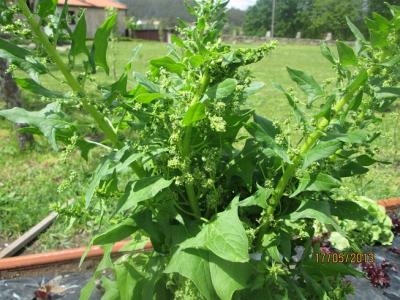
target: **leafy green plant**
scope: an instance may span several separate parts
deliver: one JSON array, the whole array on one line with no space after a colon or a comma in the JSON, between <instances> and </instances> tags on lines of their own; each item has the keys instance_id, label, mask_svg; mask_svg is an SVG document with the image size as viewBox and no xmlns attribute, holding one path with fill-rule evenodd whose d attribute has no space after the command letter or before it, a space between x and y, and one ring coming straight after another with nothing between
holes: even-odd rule
<instances>
[{"instance_id":1,"label":"leafy green plant","mask_svg":"<svg viewBox=\"0 0 400 300\"><path fill-rule=\"evenodd\" d=\"M22 0L17 4L31 27L38 44L48 55L50 61L44 64L33 59L33 53L12 44L5 40L0 40L1 53L32 76L49 72L48 64L54 65L62 72L73 93L64 95L49 87L43 87L36 76L18 79L19 85L35 94L60 100L35 113L17 109L1 111L0 115L14 122L22 122L32 125L31 131L45 135L55 149L73 140L87 159L89 150L96 146L105 148L108 152L100 162L85 193L86 207L92 207L100 199L119 197L113 215L118 224L92 239L92 244L104 246L105 255L93 278L82 291L81 298L88 300L98 278L106 289L105 299L343 299L352 289L344 280L345 275L357 276L361 273L348 264L321 264L315 260L322 239L327 237L341 251L359 251L364 244L378 241L387 244L391 242L390 221L375 202L357 196L341 187L341 179L368 172L368 167L378 162L371 145L380 133L369 135L368 127L380 121L375 113L383 110L399 97L399 8L391 7L393 18L389 20L378 15L367 21L370 32L370 41L348 20L349 27L357 39L355 48L341 42L337 43L337 56L325 45L321 46L322 54L331 62L337 73L337 81L330 85L322 86L311 76L301 71L288 68L289 75L305 95L307 102L303 105L293 93L277 86L286 96L298 125L295 132L288 132L283 124L276 124L243 107L246 99L263 85L253 81L245 66L260 61L276 46L273 42L254 49L235 49L221 43L220 34L224 24L227 1L218 0L196 1L188 10L197 19L194 24L181 23L167 56L151 60L147 74L134 73L136 84L132 89L128 80L133 64L129 62L120 78L110 86L100 88L96 96L87 94L87 89L93 84L92 75L101 67L108 75L107 44L117 17L111 14L97 31L91 49L84 43L86 35L85 13L81 14L74 32L70 32L71 43L69 66L64 62L40 26L54 12L51 1L42 1L37 14L33 15ZM83 135L82 124L62 113L62 107L75 103L92 118L103 136L103 142L91 141ZM112 264L110 255L112 244L130 236L134 237L123 257ZM147 239L151 241L154 251L136 253ZM73 62L78 55L84 56L83 67L75 71ZM102 276L104 269L112 269L113 277Z\"/></svg>"}]
</instances>

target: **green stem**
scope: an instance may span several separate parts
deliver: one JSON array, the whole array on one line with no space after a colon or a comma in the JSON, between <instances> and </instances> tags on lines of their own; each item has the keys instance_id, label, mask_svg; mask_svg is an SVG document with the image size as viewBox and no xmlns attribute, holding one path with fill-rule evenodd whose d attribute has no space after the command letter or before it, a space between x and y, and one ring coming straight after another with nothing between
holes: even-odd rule
<instances>
[{"instance_id":1,"label":"green stem","mask_svg":"<svg viewBox=\"0 0 400 300\"><path fill-rule=\"evenodd\" d=\"M103 131L108 139L114 143L115 145L119 145L119 141L117 135L112 127L101 113L92 105L87 101L84 89L82 87L76 79L72 74L57 52L55 46L51 44L44 32L41 30L40 25L35 19L34 15L30 11L25 0L18 0L19 6L26 18L34 33L40 42L46 52L54 61L65 78L67 82L71 89L81 97L81 101L84 109L93 117L99 126Z\"/></svg>"},{"instance_id":2,"label":"green stem","mask_svg":"<svg viewBox=\"0 0 400 300\"><path fill-rule=\"evenodd\" d=\"M198 200L195 194L193 183L186 183L185 185L186 193L188 197L191 208L196 217L199 218L201 217L201 212L199 207ZM182 146L182 153L184 157L189 157L191 153L192 149L192 145L191 144L192 140L193 126L191 125L185 128L184 138ZM202 96L206 90L210 82L210 77L207 69L202 77L200 83L200 87L197 92L193 100L190 105L191 106L195 104L200 101Z\"/></svg>"},{"instance_id":3,"label":"green stem","mask_svg":"<svg viewBox=\"0 0 400 300\"><path fill-rule=\"evenodd\" d=\"M40 25L32 14L24 0L18 0L18 4L31 28L46 52L53 60L65 78L67 83L71 88L80 98L84 110L91 115L105 135L113 144L115 147L120 148L122 144L119 140L117 134L109 122L96 108L96 107L89 103L85 92L83 88L72 74L66 64L62 60L57 51L55 46L51 44L47 36L41 29ZM146 173L142 167L138 163L133 163L132 167L138 176L143 177Z\"/></svg>"}]
</instances>

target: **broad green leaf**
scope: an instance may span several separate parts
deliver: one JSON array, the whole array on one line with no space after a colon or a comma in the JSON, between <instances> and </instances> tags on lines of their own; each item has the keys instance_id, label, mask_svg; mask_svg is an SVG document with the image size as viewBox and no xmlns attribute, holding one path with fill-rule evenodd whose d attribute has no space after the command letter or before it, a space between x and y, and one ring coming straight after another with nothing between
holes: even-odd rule
<instances>
[{"instance_id":1,"label":"broad green leaf","mask_svg":"<svg viewBox=\"0 0 400 300\"><path fill-rule=\"evenodd\" d=\"M340 187L341 183L340 181L336 179L329 175L323 173L319 173L314 179L312 179L310 183L306 188L307 191L313 191L318 192L329 191L335 188L336 188Z\"/></svg>"},{"instance_id":2,"label":"broad green leaf","mask_svg":"<svg viewBox=\"0 0 400 300\"><path fill-rule=\"evenodd\" d=\"M196 68L200 67L205 63L205 59L202 55L196 54L198 55L194 55L189 58L189 61L192 66Z\"/></svg>"},{"instance_id":3,"label":"broad green leaf","mask_svg":"<svg viewBox=\"0 0 400 300\"><path fill-rule=\"evenodd\" d=\"M296 191L292 194L289 196L292 198L296 197L299 194L304 191L313 191L318 192L329 191L335 188L336 188L340 187L341 183L340 181L336 179L329 175L323 173L319 173L319 174L313 177L312 177L308 174L307 174L299 180L299 185Z\"/></svg>"},{"instance_id":4,"label":"broad green leaf","mask_svg":"<svg viewBox=\"0 0 400 300\"><path fill-rule=\"evenodd\" d=\"M399 98L400 96L400 87L381 87L376 93L376 95L377 99L392 98Z\"/></svg>"},{"instance_id":5,"label":"broad green leaf","mask_svg":"<svg viewBox=\"0 0 400 300\"><path fill-rule=\"evenodd\" d=\"M334 248L340 251L343 251L350 248L350 244L347 238L345 237L341 234L337 232L331 232L330 235L329 240Z\"/></svg>"},{"instance_id":6,"label":"broad green leaf","mask_svg":"<svg viewBox=\"0 0 400 300\"><path fill-rule=\"evenodd\" d=\"M302 205L294 212L289 215L290 221L295 222L301 219L314 219L318 221L322 224L332 225L337 231L343 234L342 230L336 222L331 216L330 207L329 203L326 201L316 201L310 200L302 203Z\"/></svg>"},{"instance_id":7,"label":"broad green leaf","mask_svg":"<svg viewBox=\"0 0 400 300\"><path fill-rule=\"evenodd\" d=\"M264 235L262 239L262 244L263 248L267 251L269 255L274 261L282 263L282 257L278 250L279 240L279 236L272 232Z\"/></svg>"},{"instance_id":8,"label":"broad green leaf","mask_svg":"<svg viewBox=\"0 0 400 300\"><path fill-rule=\"evenodd\" d=\"M322 44L321 42L320 48L322 55L329 61L333 64L335 64L337 63L337 59L334 55L331 50L325 42L323 42Z\"/></svg>"},{"instance_id":9,"label":"broad green leaf","mask_svg":"<svg viewBox=\"0 0 400 300\"><path fill-rule=\"evenodd\" d=\"M257 141L264 143L266 146L263 152L266 156L271 157L278 157L287 163L291 163L291 161L286 151L282 146L278 145L272 137L264 130L263 130L261 126L256 123L250 123L245 125L246 130L254 137L255 137Z\"/></svg>"},{"instance_id":10,"label":"broad green leaf","mask_svg":"<svg viewBox=\"0 0 400 300\"><path fill-rule=\"evenodd\" d=\"M2 49L16 57L21 59L25 60L26 57L31 56L32 56L31 52L23 48L19 47L13 43L8 42L8 41L1 38L0 39L0 49Z\"/></svg>"},{"instance_id":11,"label":"broad green leaf","mask_svg":"<svg viewBox=\"0 0 400 300\"><path fill-rule=\"evenodd\" d=\"M281 133L280 132L280 128L277 127L272 121L261 116L256 114L253 115L253 116L255 123L257 123L263 130L266 133L272 138L275 138L277 134Z\"/></svg>"},{"instance_id":12,"label":"broad green leaf","mask_svg":"<svg viewBox=\"0 0 400 300\"><path fill-rule=\"evenodd\" d=\"M369 170L369 169L363 166L359 163L354 161L350 161L350 162L341 167L338 171L338 175L341 177L350 177L358 175L366 174Z\"/></svg>"},{"instance_id":13,"label":"broad green leaf","mask_svg":"<svg viewBox=\"0 0 400 300\"><path fill-rule=\"evenodd\" d=\"M194 104L193 104L185 114L183 120L183 125L185 126L189 126L205 118L206 117L205 110L205 105L202 103L198 102Z\"/></svg>"},{"instance_id":14,"label":"broad green leaf","mask_svg":"<svg viewBox=\"0 0 400 300\"><path fill-rule=\"evenodd\" d=\"M349 275L357 277L361 277L365 274L355 269L352 265L344 264L322 263L318 263L315 259L311 259L303 262L302 267L308 274L318 276L326 276L324 277L333 276L337 276L338 274L345 275Z\"/></svg>"},{"instance_id":15,"label":"broad green leaf","mask_svg":"<svg viewBox=\"0 0 400 300\"><path fill-rule=\"evenodd\" d=\"M80 296L79 300L89 300L93 292L96 287L96 280L95 278L91 278L87 283L81 290L80 292Z\"/></svg>"},{"instance_id":16,"label":"broad green leaf","mask_svg":"<svg viewBox=\"0 0 400 300\"><path fill-rule=\"evenodd\" d=\"M175 62L171 57L166 56L158 59L154 59L150 61L151 65L152 65L159 68L161 67L172 73L177 73L175 74L181 75L185 68L185 67L183 64Z\"/></svg>"},{"instance_id":17,"label":"broad green leaf","mask_svg":"<svg viewBox=\"0 0 400 300\"><path fill-rule=\"evenodd\" d=\"M216 255L225 260L233 262L246 262L249 260L247 235L238 215L238 196L232 202L228 209L218 214L215 220L205 225L197 236L188 240L181 244L181 249L194 248L199 248L208 249Z\"/></svg>"},{"instance_id":18,"label":"broad green leaf","mask_svg":"<svg viewBox=\"0 0 400 300\"><path fill-rule=\"evenodd\" d=\"M364 70L363 69L351 83L348 87L347 89L347 93L348 95L352 95L366 82L368 78L368 74L367 71Z\"/></svg>"},{"instance_id":19,"label":"broad green leaf","mask_svg":"<svg viewBox=\"0 0 400 300\"><path fill-rule=\"evenodd\" d=\"M50 15L53 15L55 12L57 5L58 1L56 0L39 0L38 3L38 15L42 18L44 18Z\"/></svg>"},{"instance_id":20,"label":"broad green leaf","mask_svg":"<svg viewBox=\"0 0 400 300\"><path fill-rule=\"evenodd\" d=\"M101 280L102 286L105 290L105 292L101 299L102 300L121 300L119 291L116 282L112 281L105 276L103 276Z\"/></svg>"},{"instance_id":21,"label":"broad green leaf","mask_svg":"<svg viewBox=\"0 0 400 300\"><path fill-rule=\"evenodd\" d=\"M308 97L308 105L310 105L316 100L320 97L322 97L324 93L322 89L315 79L311 76L301 71L289 68L287 68L289 75L293 81L297 83L299 87Z\"/></svg>"},{"instance_id":22,"label":"broad green leaf","mask_svg":"<svg viewBox=\"0 0 400 300\"><path fill-rule=\"evenodd\" d=\"M177 273L193 282L202 295L204 297L208 300L213 300L218 299L212 283L210 271L209 259L209 255L206 251L202 250L192 249L183 250L179 249L173 255L171 259L164 272L168 274L171 273Z\"/></svg>"},{"instance_id":23,"label":"broad green leaf","mask_svg":"<svg viewBox=\"0 0 400 300\"><path fill-rule=\"evenodd\" d=\"M265 85L263 82L252 82L244 91L246 96L248 97L253 95L255 94L262 89Z\"/></svg>"},{"instance_id":24,"label":"broad green leaf","mask_svg":"<svg viewBox=\"0 0 400 300\"><path fill-rule=\"evenodd\" d=\"M55 102L47 105L46 107L39 111L31 112L25 110L21 108L15 108L7 110L0 111L0 115L10 121L19 124L27 124L34 127L38 128L48 140L51 145L52 145L53 149L58 150L56 142L56 131L65 129L69 130L72 125L66 121L64 116L61 112L61 107L59 103Z\"/></svg>"},{"instance_id":25,"label":"broad green leaf","mask_svg":"<svg viewBox=\"0 0 400 300\"><path fill-rule=\"evenodd\" d=\"M147 104L152 102L155 100L160 99L164 96L162 94L158 93L142 93L138 95L137 95L134 100L141 103Z\"/></svg>"},{"instance_id":26,"label":"broad green leaf","mask_svg":"<svg viewBox=\"0 0 400 300\"><path fill-rule=\"evenodd\" d=\"M358 28L354 25L350 19L346 16L346 20L349 27L353 34L356 38L358 40L364 43L366 42L366 40L364 36Z\"/></svg>"},{"instance_id":27,"label":"broad green leaf","mask_svg":"<svg viewBox=\"0 0 400 300\"><path fill-rule=\"evenodd\" d=\"M305 169L307 168L315 162L319 161L319 160L327 158L332 155L340 148L342 143L340 141L334 140L333 141L321 142L305 154L302 168Z\"/></svg>"},{"instance_id":28,"label":"broad green leaf","mask_svg":"<svg viewBox=\"0 0 400 300\"><path fill-rule=\"evenodd\" d=\"M109 68L107 62L107 56L108 40L115 25L117 21L117 15L113 14L105 20L103 24L96 31L93 45L94 53L94 58L96 65L103 68L108 75L109 73Z\"/></svg>"},{"instance_id":29,"label":"broad green leaf","mask_svg":"<svg viewBox=\"0 0 400 300\"><path fill-rule=\"evenodd\" d=\"M76 56L82 53L87 55L88 57L89 55L89 51L86 45L86 41L87 27L85 13L84 11L81 15L71 36L71 44L70 55L75 56Z\"/></svg>"},{"instance_id":30,"label":"broad green leaf","mask_svg":"<svg viewBox=\"0 0 400 300\"><path fill-rule=\"evenodd\" d=\"M344 66L357 65L358 61L358 60L352 48L348 46L345 43L338 41L336 43L340 63Z\"/></svg>"},{"instance_id":31,"label":"broad green leaf","mask_svg":"<svg viewBox=\"0 0 400 300\"><path fill-rule=\"evenodd\" d=\"M139 203L153 198L157 195L163 190L167 188L172 184L173 180L166 180L158 175L154 177L149 177L140 179L132 183L128 184L125 193L118 203L118 207L117 211L122 212L130 209L134 207Z\"/></svg>"},{"instance_id":32,"label":"broad green leaf","mask_svg":"<svg viewBox=\"0 0 400 300\"><path fill-rule=\"evenodd\" d=\"M280 85L274 85L275 87L276 88L284 93L287 99L289 104L292 108L295 118L298 123L306 125L308 123L306 118L303 112L299 107L291 95Z\"/></svg>"},{"instance_id":33,"label":"broad green leaf","mask_svg":"<svg viewBox=\"0 0 400 300\"><path fill-rule=\"evenodd\" d=\"M101 181L105 176L109 175L111 162L108 158L105 158L99 165L95 171L91 182L85 193L85 199L86 207L89 207L92 198L97 188Z\"/></svg>"},{"instance_id":34,"label":"broad green leaf","mask_svg":"<svg viewBox=\"0 0 400 300\"><path fill-rule=\"evenodd\" d=\"M138 228L134 221L131 219L127 219L121 223L118 224L109 229L105 232L97 236L93 239L93 244L96 245L104 245L113 244L122 240L128 237L134 233Z\"/></svg>"},{"instance_id":35,"label":"broad green leaf","mask_svg":"<svg viewBox=\"0 0 400 300\"><path fill-rule=\"evenodd\" d=\"M115 264L114 268L116 277L116 282L119 294L119 300L130 300L134 299L135 291L139 285L140 280L144 277L132 266L127 262L125 262L121 264Z\"/></svg>"},{"instance_id":36,"label":"broad green leaf","mask_svg":"<svg viewBox=\"0 0 400 300\"><path fill-rule=\"evenodd\" d=\"M139 84L147 89L148 92L155 93L160 93L160 87L154 83L149 80L146 76L140 73L136 72L134 73L134 77Z\"/></svg>"},{"instance_id":37,"label":"broad green leaf","mask_svg":"<svg viewBox=\"0 0 400 300\"><path fill-rule=\"evenodd\" d=\"M210 268L211 280L217 294L220 299L225 300L231 300L235 292L246 288L251 275L251 266L247 263L237 263L229 262L218 257L210 253Z\"/></svg>"},{"instance_id":38,"label":"broad green leaf","mask_svg":"<svg viewBox=\"0 0 400 300\"><path fill-rule=\"evenodd\" d=\"M50 98L64 98L64 96L60 93L49 90L36 82L34 80L27 78L22 79L20 78L15 78L16 83L22 88L34 94L39 95Z\"/></svg>"},{"instance_id":39,"label":"broad green leaf","mask_svg":"<svg viewBox=\"0 0 400 300\"><path fill-rule=\"evenodd\" d=\"M226 98L231 95L232 95L236 88L237 82L235 79L229 78L216 85L211 87L207 92L207 96L211 99L213 99L220 100Z\"/></svg>"},{"instance_id":40,"label":"broad green leaf","mask_svg":"<svg viewBox=\"0 0 400 300\"><path fill-rule=\"evenodd\" d=\"M264 187L259 187L259 188L256 193L249 197L239 202L239 206L242 207L258 206L264 209L265 209L269 206L267 201L270 197L273 191L272 189L262 188Z\"/></svg>"}]
</instances>

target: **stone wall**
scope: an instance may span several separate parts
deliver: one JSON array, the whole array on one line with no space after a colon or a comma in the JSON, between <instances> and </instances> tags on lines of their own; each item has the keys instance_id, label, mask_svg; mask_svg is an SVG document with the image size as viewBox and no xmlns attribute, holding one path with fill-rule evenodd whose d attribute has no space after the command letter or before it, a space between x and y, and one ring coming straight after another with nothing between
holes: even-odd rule
<instances>
[{"instance_id":1,"label":"stone wall","mask_svg":"<svg viewBox=\"0 0 400 300\"><path fill-rule=\"evenodd\" d=\"M283 44L294 44L315 45L319 45L325 40L311 39L307 39L299 38L301 39L291 38L268 38L264 37L242 36L237 36L225 35L222 37L224 41L231 43L262 43L274 40L279 42ZM335 40L325 41L326 42L330 44L331 44L335 43Z\"/></svg>"}]
</instances>

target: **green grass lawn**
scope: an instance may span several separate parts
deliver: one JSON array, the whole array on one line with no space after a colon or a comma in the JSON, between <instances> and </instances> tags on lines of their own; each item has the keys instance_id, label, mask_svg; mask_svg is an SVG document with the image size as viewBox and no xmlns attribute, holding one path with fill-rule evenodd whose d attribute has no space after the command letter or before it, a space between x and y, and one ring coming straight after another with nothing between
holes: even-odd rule
<instances>
[{"instance_id":1,"label":"green grass lawn","mask_svg":"<svg viewBox=\"0 0 400 300\"><path fill-rule=\"evenodd\" d=\"M33 149L23 153L19 153L12 128L6 121L0 119L0 248L3 241L10 241L39 221L49 213L52 204L65 203L71 199L80 199L87 184L89 175L99 155L95 152L91 163L87 163L81 159L77 153L72 153L67 160L64 159L65 153L54 153L41 138ZM319 47L299 45L280 45L268 58L250 67L256 80L264 82L265 86L258 95L253 96L247 104L261 114L273 120L282 120L290 117L290 109L281 93L274 89L273 84L278 83L287 88L294 86L286 72L286 66L305 71L314 76L317 80L322 81L333 77L333 73L328 62L320 55ZM380 151L380 159L393 163L389 165L374 165L369 175L347 181L346 184L355 189L361 194L376 199L396 196L400 196L400 126L399 105L395 110L386 114L381 127L383 133L376 143ZM142 43L142 50L133 65L134 71L145 72L151 58L158 57L166 54L168 50L165 44L153 42L131 41L133 42L118 42L110 56L115 57L115 63L110 59L110 65L115 65L116 73L121 74L135 47ZM65 229L67 225L65 219L59 219L51 229L40 237L40 241L33 246L33 251L41 251L53 248L69 247L78 244L86 244L88 234L81 235L86 226L81 223L67 231ZM59 80L47 77L43 84L67 91L66 87L61 85ZM37 108L44 105L29 94L23 94L30 108ZM106 84L107 78L103 71L96 76L96 84ZM65 187L60 191L59 187L62 183ZM54 73L57 77L61 78L60 74ZM76 174L70 181L71 174Z\"/></svg>"}]
</instances>

